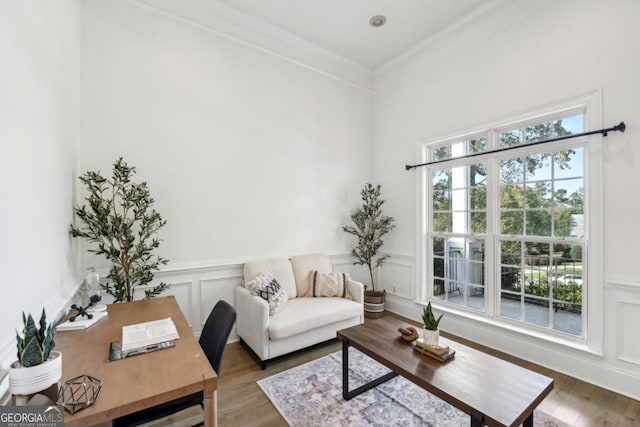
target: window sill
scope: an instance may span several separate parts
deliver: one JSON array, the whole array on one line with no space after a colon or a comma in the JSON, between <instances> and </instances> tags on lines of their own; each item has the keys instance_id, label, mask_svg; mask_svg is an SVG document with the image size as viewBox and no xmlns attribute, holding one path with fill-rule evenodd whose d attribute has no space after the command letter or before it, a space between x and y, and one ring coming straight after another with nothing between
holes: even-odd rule
<instances>
[{"instance_id":1,"label":"window sill","mask_svg":"<svg viewBox=\"0 0 640 427\"><path fill-rule=\"evenodd\" d=\"M566 336L560 333L547 332L533 327L527 327L507 319L497 318L491 318L486 315L455 307L436 300L432 300L433 309L446 313L443 319L447 319L447 314L455 316L447 320L459 323L463 327L467 328L480 329L486 333L493 335L495 334L506 335L515 339L532 338L546 343L550 343L563 349L570 349L582 353L601 358L604 357L604 353L595 349L589 347L588 343L585 339L578 337ZM474 322L473 324L469 324L466 320Z\"/></svg>"}]
</instances>

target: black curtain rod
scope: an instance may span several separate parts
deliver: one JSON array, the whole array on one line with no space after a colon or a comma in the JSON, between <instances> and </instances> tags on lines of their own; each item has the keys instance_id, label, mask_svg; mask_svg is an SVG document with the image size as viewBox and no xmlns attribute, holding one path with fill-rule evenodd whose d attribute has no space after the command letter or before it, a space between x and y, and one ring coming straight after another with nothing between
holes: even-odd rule
<instances>
[{"instance_id":1,"label":"black curtain rod","mask_svg":"<svg viewBox=\"0 0 640 427\"><path fill-rule=\"evenodd\" d=\"M492 154L528 146L532 146L547 143L568 139L601 133L605 138L610 131L617 131L624 132L626 128L625 122L620 122L619 124L612 127L603 129L576 134L567 135L555 138L514 146L506 147L494 150L474 153L463 156L429 162L413 165L406 165L405 168L408 171L414 168L441 163L484 155Z\"/></svg>"}]
</instances>

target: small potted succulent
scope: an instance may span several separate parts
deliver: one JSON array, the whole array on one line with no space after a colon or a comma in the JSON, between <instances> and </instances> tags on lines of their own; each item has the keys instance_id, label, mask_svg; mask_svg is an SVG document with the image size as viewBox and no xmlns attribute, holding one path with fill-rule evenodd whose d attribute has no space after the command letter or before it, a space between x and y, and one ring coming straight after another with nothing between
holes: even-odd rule
<instances>
[{"instance_id":1,"label":"small potted succulent","mask_svg":"<svg viewBox=\"0 0 640 427\"><path fill-rule=\"evenodd\" d=\"M443 315L442 313L437 319L432 310L430 301L425 308L422 315L422 319L424 324L424 342L429 345L434 346L439 346L439 331L438 327Z\"/></svg>"},{"instance_id":2,"label":"small potted succulent","mask_svg":"<svg viewBox=\"0 0 640 427\"><path fill-rule=\"evenodd\" d=\"M53 350L55 345L52 324L47 324L45 310L43 309L39 322L39 328L36 324L31 314L26 317L23 311L23 331L22 336L16 332L18 360L10 365L9 374L9 390L14 395L29 395L46 390L53 385L58 383L62 375L62 353Z\"/></svg>"}]
</instances>

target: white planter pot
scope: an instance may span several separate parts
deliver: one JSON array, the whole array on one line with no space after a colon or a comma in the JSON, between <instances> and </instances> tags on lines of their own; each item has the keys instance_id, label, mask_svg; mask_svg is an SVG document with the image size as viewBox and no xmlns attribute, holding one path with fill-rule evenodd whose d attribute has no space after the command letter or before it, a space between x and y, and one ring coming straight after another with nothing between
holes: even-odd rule
<instances>
[{"instance_id":1,"label":"white planter pot","mask_svg":"<svg viewBox=\"0 0 640 427\"><path fill-rule=\"evenodd\" d=\"M439 330L433 330L423 329L423 341L427 344L433 346L438 346L439 344Z\"/></svg>"},{"instance_id":2,"label":"white planter pot","mask_svg":"<svg viewBox=\"0 0 640 427\"><path fill-rule=\"evenodd\" d=\"M11 365L9 371L9 390L14 395L27 395L36 393L45 390L54 384L60 381L62 374L62 354L58 351L52 351L49 358L45 363L35 366L26 368L19 365L18 360Z\"/></svg>"}]
</instances>

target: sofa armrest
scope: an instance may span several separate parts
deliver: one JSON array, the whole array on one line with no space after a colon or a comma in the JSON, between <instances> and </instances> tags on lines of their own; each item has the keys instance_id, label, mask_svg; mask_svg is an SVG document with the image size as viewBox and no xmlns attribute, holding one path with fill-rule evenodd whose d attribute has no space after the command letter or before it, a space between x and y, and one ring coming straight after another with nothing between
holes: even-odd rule
<instances>
[{"instance_id":1,"label":"sofa armrest","mask_svg":"<svg viewBox=\"0 0 640 427\"><path fill-rule=\"evenodd\" d=\"M236 307L237 315L236 322L237 332L240 338L263 360L269 359L269 350L268 346L269 336L268 332L269 324L269 309L268 304L264 299L252 294L245 287L239 286L235 288Z\"/></svg>"},{"instance_id":2,"label":"sofa armrest","mask_svg":"<svg viewBox=\"0 0 640 427\"><path fill-rule=\"evenodd\" d=\"M350 279L349 279L347 283L347 287L348 291L352 296L354 301L361 303L364 303L364 285L360 282Z\"/></svg>"}]
</instances>

